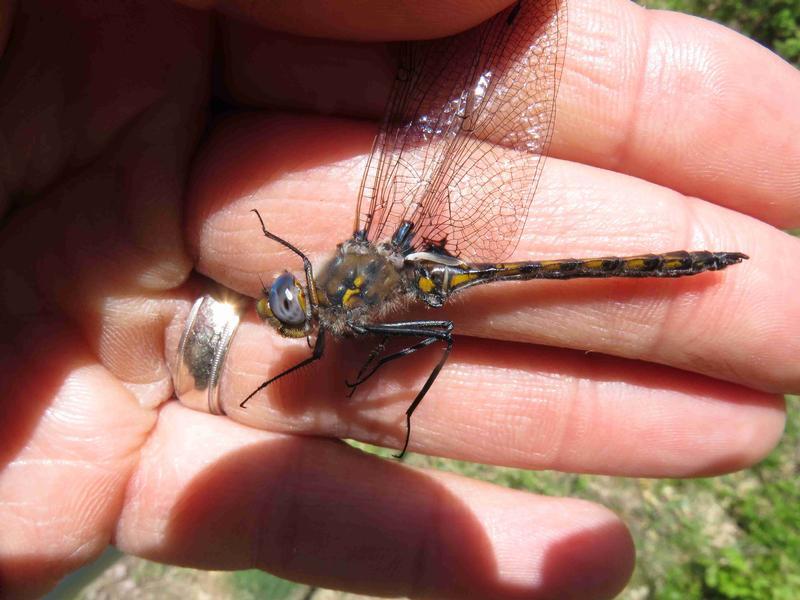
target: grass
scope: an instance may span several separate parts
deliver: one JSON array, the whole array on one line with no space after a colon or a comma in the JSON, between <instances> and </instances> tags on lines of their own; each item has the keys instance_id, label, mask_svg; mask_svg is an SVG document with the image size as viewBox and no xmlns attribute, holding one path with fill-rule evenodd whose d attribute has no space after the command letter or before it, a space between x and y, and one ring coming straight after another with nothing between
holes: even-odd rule
<instances>
[{"instance_id":1,"label":"grass","mask_svg":"<svg viewBox=\"0 0 800 600\"><path fill-rule=\"evenodd\" d=\"M639 3L650 8L668 9L691 13L720 22L742 33L777 52L795 66L800 66L800 0L639 0Z\"/></svg>"},{"instance_id":2,"label":"grass","mask_svg":"<svg viewBox=\"0 0 800 600\"><path fill-rule=\"evenodd\" d=\"M309 588L273 576L265 572L253 569L231 573L228 581L232 597L238 600L256 600L260 599L279 600L292 600L307 597Z\"/></svg>"}]
</instances>

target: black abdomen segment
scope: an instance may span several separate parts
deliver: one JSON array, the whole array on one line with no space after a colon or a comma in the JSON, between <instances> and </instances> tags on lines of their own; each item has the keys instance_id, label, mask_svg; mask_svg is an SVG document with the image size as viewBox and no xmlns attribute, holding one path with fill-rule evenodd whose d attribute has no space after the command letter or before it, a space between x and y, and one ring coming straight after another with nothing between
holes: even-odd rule
<instances>
[{"instance_id":1,"label":"black abdomen segment","mask_svg":"<svg viewBox=\"0 0 800 600\"><path fill-rule=\"evenodd\" d=\"M437 265L430 272L432 276L419 278L417 286L426 302L439 307L447 296L456 291L477 285L498 281L542 279L560 279L625 277L632 278L654 277L669 278L695 275L708 271L720 270L749 258L746 254L735 252L677 251L660 254L650 254L626 257L609 257L586 259L576 259L572 258L552 260L493 264L475 264L463 266Z\"/></svg>"},{"instance_id":2,"label":"black abdomen segment","mask_svg":"<svg viewBox=\"0 0 800 600\"><path fill-rule=\"evenodd\" d=\"M590 259L563 259L503 264L489 267L488 271L495 271L495 276L499 279L563 279L586 278L627 277L677 277L694 275L708 271L720 270L750 257L739 252L677 251L661 254L650 254L627 257L609 257Z\"/></svg>"},{"instance_id":3,"label":"black abdomen segment","mask_svg":"<svg viewBox=\"0 0 800 600\"><path fill-rule=\"evenodd\" d=\"M749 258L746 254L737 252L677 251L660 254L649 254L636 256L577 259L572 258L552 260L490 264L445 264L432 261L422 261L415 264L410 272L418 296L430 306L440 307L452 293L474 286L499 281L546 279L607 278L615 277L642 278L648 277L671 278L695 275L708 271L720 270Z\"/></svg>"}]
</instances>

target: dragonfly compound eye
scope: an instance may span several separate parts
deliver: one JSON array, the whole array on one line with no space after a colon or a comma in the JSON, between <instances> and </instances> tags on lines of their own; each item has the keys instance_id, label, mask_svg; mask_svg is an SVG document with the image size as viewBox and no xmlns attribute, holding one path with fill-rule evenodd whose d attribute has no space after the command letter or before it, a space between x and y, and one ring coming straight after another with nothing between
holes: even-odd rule
<instances>
[{"instance_id":1,"label":"dragonfly compound eye","mask_svg":"<svg viewBox=\"0 0 800 600\"><path fill-rule=\"evenodd\" d=\"M299 326L305 324L306 316L304 309L304 300L302 292L294 277L289 273L284 273L273 282L269 294L269 307L273 315L283 324L289 326Z\"/></svg>"}]
</instances>

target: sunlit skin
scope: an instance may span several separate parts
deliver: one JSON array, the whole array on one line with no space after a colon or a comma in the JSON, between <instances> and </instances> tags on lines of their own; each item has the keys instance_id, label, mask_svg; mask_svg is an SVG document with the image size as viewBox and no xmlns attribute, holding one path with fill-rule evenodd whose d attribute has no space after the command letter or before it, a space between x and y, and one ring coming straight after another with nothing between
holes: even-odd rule
<instances>
[{"instance_id":1,"label":"sunlit skin","mask_svg":"<svg viewBox=\"0 0 800 600\"><path fill-rule=\"evenodd\" d=\"M334 440L343 436L391 446L403 435L402 413L435 358L424 351L388 370L348 401L341 374L359 366L347 344L331 344L325 362L265 392L261 401L238 410L237 405L263 378L309 353L302 340L282 339L251 311L237 333L222 381L219 398L233 406L228 418L194 412L173 401L169 368L190 303L213 281L256 299L264 281L288 268L299 278L303 267L292 253L266 243L250 209L257 208L273 231L284 233L318 265L351 232L354 197L391 77L386 47L364 41L444 35L487 18L502 2L452 2L348 3L323 3L194 2L198 11L163 0L136 3L52 1L0 2L0 31L5 44L0 73L2 192L2 444L0 468L0 596L35 598L109 545L153 560L208 569L262 568L303 582L372 594L448 597L612 598L630 577L634 550L625 524L600 505L567 498L547 498L366 456ZM416 412L411 451L516 467L654 477L711 475L741 469L763 458L779 440L784 420L783 392L799 390L800 242L778 229L800 226L799 74L766 50L728 30L694 18L642 9L623 0L571 0L567 56L551 153L515 259L629 255L686 248L742 251L752 258L726 271L673 281L585 281L490 285L468 290L443 314L457 322L457 343L432 393ZM221 75L212 88L231 105L224 117L209 122L211 72ZM311 42L274 31L313 34Z\"/></svg>"}]
</instances>

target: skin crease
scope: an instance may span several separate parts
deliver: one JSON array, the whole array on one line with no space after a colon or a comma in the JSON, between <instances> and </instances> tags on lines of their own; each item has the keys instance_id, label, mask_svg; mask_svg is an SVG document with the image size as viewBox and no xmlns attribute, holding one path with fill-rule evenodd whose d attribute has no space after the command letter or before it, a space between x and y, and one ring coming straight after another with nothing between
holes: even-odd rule
<instances>
[{"instance_id":1,"label":"skin crease","mask_svg":"<svg viewBox=\"0 0 800 600\"><path fill-rule=\"evenodd\" d=\"M391 76L386 47L372 40L434 37L477 23L503 2L473 2L432 16L423 2L341 4L338 17L318 18L327 3L194 2L0 1L0 40L5 40L0 71L0 278L0 428L0 598L38 597L64 576L97 557L108 544L153 560L210 569L261 568L302 582L371 594L421 597L610 598L624 586L633 566L633 548L626 526L602 506L573 499L542 497L366 456L331 438L348 437L396 446L404 435L402 414L434 358L423 353L388 369L346 402L341 377L359 366L348 344L332 344L323 364L271 388L229 419L194 412L173 401L169 368L189 305L212 281L256 297L262 278L297 265L288 252L265 241L249 209L258 208L275 234L288 236L318 264L350 233L356 190ZM457 340L451 360L415 417L411 450L495 464L633 476L699 476L739 470L762 459L779 440L784 420L783 392L800 390L798 241L777 229L800 223L798 73L764 49L724 28L689 17L645 10L622 0L570 0L568 52L551 155L515 258L618 254L685 249L743 250L752 260L720 273L671 282L546 282L528 287L494 286L468 293L436 317L455 319ZM234 405L268 375L308 355L304 341L283 340L256 321L251 308L231 349L219 394ZM232 108L225 117L209 120L212 92Z\"/></svg>"}]
</instances>

